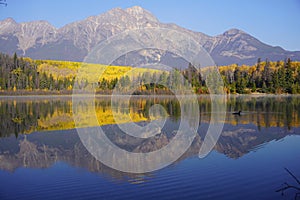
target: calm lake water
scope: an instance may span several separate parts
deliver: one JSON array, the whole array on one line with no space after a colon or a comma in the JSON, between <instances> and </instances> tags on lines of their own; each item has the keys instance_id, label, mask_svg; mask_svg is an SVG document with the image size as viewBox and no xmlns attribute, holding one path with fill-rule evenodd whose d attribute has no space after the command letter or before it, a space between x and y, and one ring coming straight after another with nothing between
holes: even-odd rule
<instances>
[{"instance_id":1,"label":"calm lake water","mask_svg":"<svg viewBox=\"0 0 300 200\"><path fill-rule=\"evenodd\" d=\"M143 174L133 174L121 172L110 168L98 161L86 150L77 133L73 118L72 99L68 97L0 97L0 199L111 199L253 199L293 199L296 191L289 191L283 196L275 191L282 186L284 182L296 185L295 181L283 168L287 168L300 178L300 96L273 96L265 97L235 96L228 98L226 119L222 134L212 152L202 159L198 157L199 150L204 139L211 115L211 103L208 97L199 97L200 125L196 136L190 148L173 164L160 170ZM129 108L124 109L121 99L118 105L125 124L130 116L135 123L142 126L149 122L150 117L157 119L161 117L166 117L167 121L159 136L143 139L133 137L120 132L112 116L111 99L104 97L97 97L95 104L98 122L106 131L108 138L119 147L134 152L157 150L170 142L180 122L181 109L178 101L173 98L148 98L136 97L131 99ZM155 104L160 104L166 109L167 113L150 113L149 108ZM231 112L242 110L242 115L232 115Z\"/></svg>"}]
</instances>

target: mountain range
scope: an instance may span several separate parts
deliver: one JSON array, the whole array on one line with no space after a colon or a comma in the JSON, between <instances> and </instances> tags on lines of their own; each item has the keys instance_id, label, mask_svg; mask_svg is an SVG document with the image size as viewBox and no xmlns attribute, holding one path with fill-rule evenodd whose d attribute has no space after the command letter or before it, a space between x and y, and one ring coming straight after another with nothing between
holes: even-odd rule
<instances>
[{"instance_id":1,"label":"mountain range","mask_svg":"<svg viewBox=\"0 0 300 200\"><path fill-rule=\"evenodd\" d=\"M77 21L66 25L60 28L56 28L46 21L38 21L19 23L10 18L0 21L0 52L11 54L15 52L20 56L30 57L34 59L47 59L77 61L83 61L85 57L96 45L110 37L124 31L147 27L159 27L177 30L188 34L202 45L214 60L217 65L226 65L235 63L240 64L255 64L258 58L267 59L274 61L290 58L293 60L300 60L300 51L287 51L280 47L275 47L262 42L241 30L235 29L231 29L217 36L210 36L203 33L189 30L174 24L162 23L153 15L148 11L138 6L125 9L115 8L97 16L91 16L81 21ZM158 60L168 56L168 53L158 50L152 50L147 53L147 59L144 52L138 52L139 59L138 63L146 59Z\"/></svg>"}]
</instances>

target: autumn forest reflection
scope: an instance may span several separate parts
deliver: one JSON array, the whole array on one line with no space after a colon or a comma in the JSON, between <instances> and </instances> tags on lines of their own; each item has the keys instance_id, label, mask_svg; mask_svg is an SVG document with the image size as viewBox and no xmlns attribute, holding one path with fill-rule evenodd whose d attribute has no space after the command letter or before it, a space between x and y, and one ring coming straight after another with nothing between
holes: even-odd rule
<instances>
[{"instance_id":1,"label":"autumn forest reflection","mask_svg":"<svg viewBox=\"0 0 300 200\"><path fill-rule=\"evenodd\" d=\"M13 134L17 137L20 134L29 134L35 131L66 130L75 128L72 112L72 99L67 97L59 97L55 98L25 98L4 98L0 99L0 115L1 119L0 126L0 137L6 137ZM259 129L262 127L286 127L289 129L292 127L299 127L300 119L300 98L294 96L272 97L266 97L234 96L227 99L227 115L225 123L233 125L244 124L255 124ZM143 98L133 97L130 101L129 107L120 100L117 105L117 111L124 115L124 123L129 122L130 119L137 122L150 120L149 108L155 104L160 104L165 110L172 120L179 120L181 115L181 110L180 105L176 98L163 98L159 97ZM98 97L95 102L96 113L99 125L115 124L111 104L110 98L106 97ZM209 122L211 114L211 99L207 96L201 96L199 99L200 124ZM232 111L242 110L242 115L238 116L231 115ZM165 117L163 113L155 113L154 118ZM189 103L189 100L183 102Z\"/></svg>"}]
</instances>

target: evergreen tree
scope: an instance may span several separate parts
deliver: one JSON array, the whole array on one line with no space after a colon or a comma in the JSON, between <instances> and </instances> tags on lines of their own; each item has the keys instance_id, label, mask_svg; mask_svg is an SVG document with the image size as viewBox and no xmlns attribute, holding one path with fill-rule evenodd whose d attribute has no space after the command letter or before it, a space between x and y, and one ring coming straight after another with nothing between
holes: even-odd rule
<instances>
[{"instance_id":1,"label":"evergreen tree","mask_svg":"<svg viewBox=\"0 0 300 200\"><path fill-rule=\"evenodd\" d=\"M285 85L286 83L285 91L289 93L292 93L292 89L294 82L293 72L291 66L291 61L289 58L287 62L285 65Z\"/></svg>"}]
</instances>

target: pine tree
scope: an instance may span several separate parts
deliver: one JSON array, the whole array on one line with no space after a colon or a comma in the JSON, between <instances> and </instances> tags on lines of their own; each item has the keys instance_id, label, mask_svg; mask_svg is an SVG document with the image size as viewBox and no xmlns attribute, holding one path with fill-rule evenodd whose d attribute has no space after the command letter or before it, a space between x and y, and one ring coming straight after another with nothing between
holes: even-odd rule
<instances>
[{"instance_id":1,"label":"pine tree","mask_svg":"<svg viewBox=\"0 0 300 200\"><path fill-rule=\"evenodd\" d=\"M287 62L285 65L285 80L286 86L285 91L289 93L292 93L292 89L294 82L293 72L291 66L291 61L289 58Z\"/></svg>"},{"instance_id":2,"label":"pine tree","mask_svg":"<svg viewBox=\"0 0 300 200\"><path fill-rule=\"evenodd\" d=\"M257 90L256 85L254 81L252 83L252 87L251 92L256 92L256 88Z\"/></svg>"}]
</instances>

